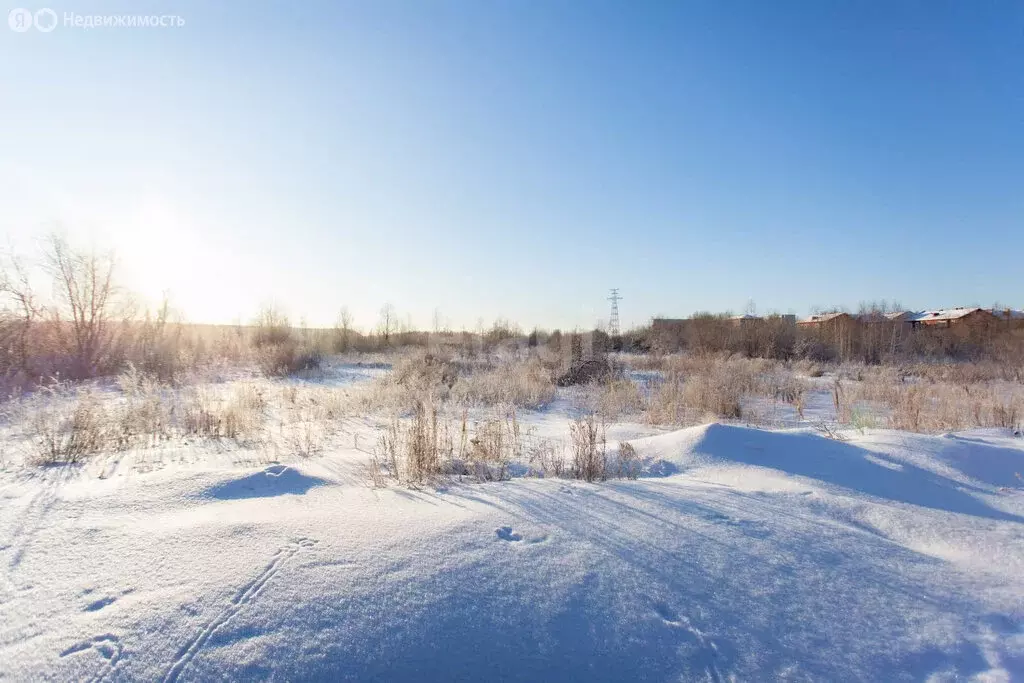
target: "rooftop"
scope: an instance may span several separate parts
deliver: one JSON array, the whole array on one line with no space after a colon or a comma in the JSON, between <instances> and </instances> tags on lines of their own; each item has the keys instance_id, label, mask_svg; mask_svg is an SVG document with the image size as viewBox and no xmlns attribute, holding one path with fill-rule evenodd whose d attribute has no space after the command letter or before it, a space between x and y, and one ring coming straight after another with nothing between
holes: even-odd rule
<instances>
[{"instance_id":1,"label":"rooftop","mask_svg":"<svg viewBox=\"0 0 1024 683\"><path fill-rule=\"evenodd\" d=\"M975 312L984 310L977 307L959 307L955 308L926 311L916 314L908 319L915 322L920 322L938 320L955 320Z\"/></svg>"}]
</instances>

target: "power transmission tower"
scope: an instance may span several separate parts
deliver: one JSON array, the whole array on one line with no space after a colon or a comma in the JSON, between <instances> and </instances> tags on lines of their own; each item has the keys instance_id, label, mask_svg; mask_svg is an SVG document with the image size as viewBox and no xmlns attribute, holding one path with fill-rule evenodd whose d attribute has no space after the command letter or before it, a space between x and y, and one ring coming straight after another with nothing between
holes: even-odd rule
<instances>
[{"instance_id":1,"label":"power transmission tower","mask_svg":"<svg viewBox=\"0 0 1024 683\"><path fill-rule=\"evenodd\" d=\"M611 296L607 298L611 303L611 310L609 322L609 332L610 336L615 337L619 336L620 332L620 327L618 303L622 298L619 294L618 288L611 288Z\"/></svg>"}]
</instances>

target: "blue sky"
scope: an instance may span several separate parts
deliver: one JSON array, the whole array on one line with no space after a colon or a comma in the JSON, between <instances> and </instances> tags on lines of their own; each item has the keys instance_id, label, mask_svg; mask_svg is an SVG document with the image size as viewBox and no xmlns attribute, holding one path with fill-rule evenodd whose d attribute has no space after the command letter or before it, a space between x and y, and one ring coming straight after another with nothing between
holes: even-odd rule
<instances>
[{"instance_id":1,"label":"blue sky","mask_svg":"<svg viewBox=\"0 0 1024 683\"><path fill-rule=\"evenodd\" d=\"M995 303L1024 306L1024 5L1018 2L755 2L387 1L303 3L53 2L57 14L175 14L186 20L181 28L78 28L60 25L52 32L0 32L0 232L18 247L56 225L81 242L117 249L126 284L152 298L169 289L176 306L197 322L246 319L268 301L313 324L331 323L343 304L368 328L385 301L420 326L429 326L435 308L455 328L506 317L526 326L588 327L607 316L607 288L620 287L624 325L707 310L795 312L885 298L913 308Z\"/></svg>"}]
</instances>

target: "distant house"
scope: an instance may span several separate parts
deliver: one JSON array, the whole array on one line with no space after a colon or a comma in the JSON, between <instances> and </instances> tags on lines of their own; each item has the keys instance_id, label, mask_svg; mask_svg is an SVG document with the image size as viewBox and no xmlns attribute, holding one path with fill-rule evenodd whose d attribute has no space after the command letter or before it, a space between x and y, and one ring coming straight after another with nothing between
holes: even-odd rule
<instances>
[{"instance_id":1,"label":"distant house","mask_svg":"<svg viewBox=\"0 0 1024 683\"><path fill-rule=\"evenodd\" d=\"M755 323L762 320L762 318L758 316L749 314L744 314L742 315L732 316L728 318L728 321L735 326L744 327Z\"/></svg>"},{"instance_id":2,"label":"distant house","mask_svg":"<svg viewBox=\"0 0 1024 683\"><path fill-rule=\"evenodd\" d=\"M909 323L910 320L920 314L920 312L908 311L900 311L887 313L883 316L889 321L894 322Z\"/></svg>"},{"instance_id":3,"label":"distant house","mask_svg":"<svg viewBox=\"0 0 1024 683\"><path fill-rule=\"evenodd\" d=\"M1011 327L1016 328L1024 327L1024 311L1007 308L1001 308L999 309L988 309L995 317L1007 324Z\"/></svg>"},{"instance_id":4,"label":"distant house","mask_svg":"<svg viewBox=\"0 0 1024 683\"><path fill-rule=\"evenodd\" d=\"M858 322L869 325L875 325L893 323L903 323L909 325L909 320L918 315L920 312L904 311L900 311L884 313L875 311L859 314L857 317Z\"/></svg>"},{"instance_id":5,"label":"distant house","mask_svg":"<svg viewBox=\"0 0 1024 683\"><path fill-rule=\"evenodd\" d=\"M981 308L959 307L955 308L926 311L915 315L907 320L913 328L984 327L991 327L1000 320L989 311Z\"/></svg>"},{"instance_id":6,"label":"distant house","mask_svg":"<svg viewBox=\"0 0 1024 683\"><path fill-rule=\"evenodd\" d=\"M652 331L659 332L675 333L684 330L688 320L684 319L658 318L652 319Z\"/></svg>"},{"instance_id":7,"label":"distant house","mask_svg":"<svg viewBox=\"0 0 1024 683\"><path fill-rule=\"evenodd\" d=\"M846 323L851 323L855 320L849 313L839 312L833 312L829 313L815 314L804 319L797 321L797 325L804 328L819 328L825 326L840 325Z\"/></svg>"}]
</instances>

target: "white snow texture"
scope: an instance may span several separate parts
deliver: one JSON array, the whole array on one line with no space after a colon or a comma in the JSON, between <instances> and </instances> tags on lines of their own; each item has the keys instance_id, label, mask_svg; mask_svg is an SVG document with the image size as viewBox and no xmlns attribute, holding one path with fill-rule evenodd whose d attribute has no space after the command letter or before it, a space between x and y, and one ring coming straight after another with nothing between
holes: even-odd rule
<instances>
[{"instance_id":1,"label":"white snow texture","mask_svg":"<svg viewBox=\"0 0 1024 683\"><path fill-rule=\"evenodd\" d=\"M715 424L635 439L633 444L659 476L592 484L563 480L523 479L485 484L454 482L441 490L370 489L357 473L367 454L348 449L289 464L242 468L213 459L106 476L63 467L0 473L0 680L22 681L384 680L388 681L741 680L1010 680L1024 678L1024 458L1024 441L998 429L937 437L878 430L837 442L807 430L769 431Z\"/></svg>"}]
</instances>

